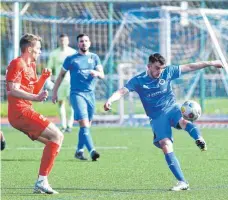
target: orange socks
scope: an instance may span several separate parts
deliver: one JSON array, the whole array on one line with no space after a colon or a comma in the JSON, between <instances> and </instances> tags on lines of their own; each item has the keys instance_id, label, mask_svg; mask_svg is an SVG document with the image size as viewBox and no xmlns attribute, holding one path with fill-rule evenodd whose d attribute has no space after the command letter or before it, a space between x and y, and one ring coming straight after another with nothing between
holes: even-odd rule
<instances>
[{"instance_id":1,"label":"orange socks","mask_svg":"<svg viewBox=\"0 0 228 200\"><path fill-rule=\"evenodd\" d=\"M43 176L47 176L50 172L53 166L55 158L56 157L58 153L59 145L51 141L49 141L46 145L43 151L43 155L42 155L40 168L39 173L39 175Z\"/></svg>"}]
</instances>

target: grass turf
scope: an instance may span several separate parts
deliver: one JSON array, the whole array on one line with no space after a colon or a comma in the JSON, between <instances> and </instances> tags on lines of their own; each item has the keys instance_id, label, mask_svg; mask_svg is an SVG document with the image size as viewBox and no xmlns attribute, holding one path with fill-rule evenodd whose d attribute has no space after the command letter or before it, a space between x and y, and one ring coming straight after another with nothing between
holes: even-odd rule
<instances>
[{"instance_id":1,"label":"grass turf","mask_svg":"<svg viewBox=\"0 0 228 200\"><path fill-rule=\"evenodd\" d=\"M7 147L1 154L1 184L2 200L65 200L83 199L84 200L156 200L183 200L223 200L227 199L228 193L228 172L227 168L228 162L227 156L228 148L227 144L228 138L227 129L202 129L203 134L208 143L208 152L200 152L186 132L182 131L174 131L175 145L175 152L180 162L185 175L190 184L191 191L171 192L167 190L176 182L168 168L161 151L152 145L152 134L150 128L115 128L93 127L92 133L97 149L101 154L101 159L97 162L86 161L84 162L74 159L74 149L77 139L77 127L73 129L73 133L69 134L65 134L65 138L62 150L57 158L55 165L49 179L50 184L61 194L55 195L42 195L32 194L32 189L36 179L42 152L42 144L30 141L25 135L11 128L4 127L3 129L7 142Z\"/></svg>"}]
</instances>

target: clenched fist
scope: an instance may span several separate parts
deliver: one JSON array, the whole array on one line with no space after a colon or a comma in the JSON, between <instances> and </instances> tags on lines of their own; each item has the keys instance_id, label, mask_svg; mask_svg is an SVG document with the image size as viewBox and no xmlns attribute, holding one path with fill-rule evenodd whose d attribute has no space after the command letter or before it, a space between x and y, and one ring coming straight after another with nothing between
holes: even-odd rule
<instances>
[{"instance_id":1,"label":"clenched fist","mask_svg":"<svg viewBox=\"0 0 228 200\"><path fill-rule=\"evenodd\" d=\"M42 71L42 72L41 76L46 79L50 77L52 74L52 70L47 68L44 68Z\"/></svg>"}]
</instances>

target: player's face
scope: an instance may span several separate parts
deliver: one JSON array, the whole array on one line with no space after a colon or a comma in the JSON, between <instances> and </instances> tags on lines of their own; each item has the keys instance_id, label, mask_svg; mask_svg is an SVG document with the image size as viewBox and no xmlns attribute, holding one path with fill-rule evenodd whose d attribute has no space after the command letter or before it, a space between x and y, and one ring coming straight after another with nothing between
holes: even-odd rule
<instances>
[{"instance_id":1,"label":"player's face","mask_svg":"<svg viewBox=\"0 0 228 200\"><path fill-rule=\"evenodd\" d=\"M31 47L30 46L28 50L32 59L32 61L37 61L37 60L41 53L41 42L39 41L37 41L33 44L35 45Z\"/></svg>"},{"instance_id":2,"label":"player's face","mask_svg":"<svg viewBox=\"0 0 228 200\"><path fill-rule=\"evenodd\" d=\"M78 39L78 47L81 51L85 53L86 52L89 50L91 43L88 36L84 36Z\"/></svg>"},{"instance_id":3,"label":"player's face","mask_svg":"<svg viewBox=\"0 0 228 200\"><path fill-rule=\"evenodd\" d=\"M61 37L59 43L60 43L60 47L64 48L68 46L69 44L69 38L67 37Z\"/></svg>"},{"instance_id":4,"label":"player's face","mask_svg":"<svg viewBox=\"0 0 228 200\"><path fill-rule=\"evenodd\" d=\"M148 70L150 75L154 78L159 78L164 70L165 69L165 65L160 64L160 62L154 62L156 63L152 63L148 64Z\"/></svg>"}]
</instances>

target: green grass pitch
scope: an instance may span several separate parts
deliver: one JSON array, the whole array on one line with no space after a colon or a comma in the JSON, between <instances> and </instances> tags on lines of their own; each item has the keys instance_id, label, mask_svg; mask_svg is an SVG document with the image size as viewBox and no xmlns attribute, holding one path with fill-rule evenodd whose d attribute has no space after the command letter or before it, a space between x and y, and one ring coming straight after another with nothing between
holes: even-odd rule
<instances>
[{"instance_id":1,"label":"green grass pitch","mask_svg":"<svg viewBox=\"0 0 228 200\"><path fill-rule=\"evenodd\" d=\"M62 150L57 158L55 165L49 179L49 181L53 188L61 193L57 195L46 195L32 194L33 186L37 177L42 149L42 144L30 141L26 136L12 128L4 128L3 129L7 142L7 148L1 154L1 200L100 200L222 200L228 199L228 159L227 155L228 149L228 133L227 129L203 129L202 132L208 144L208 152L202 152L197 148L194 142L186 132L182 131L174 131L175 145L174 144L176 154L180 162L185 175L190 184L191 190L179 192L171 192L167 190L176 182L167 166L161 151L152 145L152 134L150 128L116 128L92 127L92 133L97 149L101 154L101 159L97 162L88 161L84 162L74 159L74 149L77 139L77 135L78 127L74 128L73 133L69 134L65 134L65 138Z\"/></svg>"}]
</instances>

